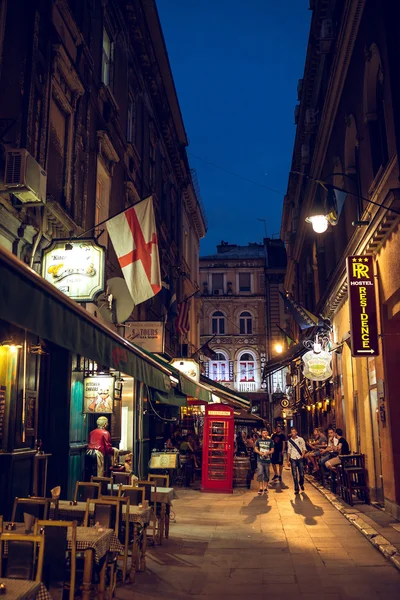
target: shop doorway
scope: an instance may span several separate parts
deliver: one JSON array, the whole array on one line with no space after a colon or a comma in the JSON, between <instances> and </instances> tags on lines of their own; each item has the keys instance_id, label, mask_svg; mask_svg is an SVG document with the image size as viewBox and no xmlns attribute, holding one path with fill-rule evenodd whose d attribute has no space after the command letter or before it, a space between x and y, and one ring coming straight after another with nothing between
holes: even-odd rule
<instances>
[{"instance_id":1,"label":"shop doorway","mask_svg":"<svg viewBox=\"0 0 400 600\"><path fill-rule=\"evenodd\" d=\"M378 395L376 374L375 357L369 357L368 362L369 398L370 404L370 410L373 440L374 467L375 476L374 481L370 481L370 488L372 496L375 497L376 501L383 504L384 500L381 454L381 444L379 426L379 416Z\"/></svg>"}]
</instances>

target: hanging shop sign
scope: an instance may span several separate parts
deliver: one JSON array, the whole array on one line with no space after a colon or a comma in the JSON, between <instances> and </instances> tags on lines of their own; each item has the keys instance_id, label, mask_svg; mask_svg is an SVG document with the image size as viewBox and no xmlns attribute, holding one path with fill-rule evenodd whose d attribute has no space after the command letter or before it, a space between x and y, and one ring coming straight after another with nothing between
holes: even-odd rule
<instances>
[{"instance_id":1,"label":"hanging shop sign","mask_svg":"<svg viewBox=\"0 0 400 600\"><path fill-rule=\"evenodd\" d=\"M97 295L105 289L105 249L92 239L65 240L54 240L52 244L43 251L42 270L42 277L72 299L79 302L89 302L94 300Z\"/></svg>"},{"instance_id":2,"label":"hanging shop sign","mask_svg":"<svg viewBox=\"0 0 400 600\"><path fill-rule=\"evenodd\" d=\"M125 336L128 340L150 352L157 353L164 353L164 323L156 321L147 321L133 322L129 321L129 333Z\"/></svg>"},{"instance_id":3,"label":"hanging shop sign","mask_svg":"<svg viewBox=\"0 0 400 600\"><path fill-rule=\"evenodd\" d=\"M324 381L332 376L332 370L331 363L332 357L331 353L323 350L317 353L313 350L309 350L302 358L304 366L304 376L311 381Z\"/></svg>"},{"instance_id":4,"label":"hanging shop sign","mask_svg":"<svg viewBox=\"0 0 400 600\"><path fill-rule=\"evenodd\" d=\"M178 370L188 377L192 379L198 384L200 380L200 366L196 361L192 359L177 358L170 361L171 365Z\"/></svg>"},{"instance_id":5,"label":"hanging shop sign","mask_svg":"<svg viewBox=\"0 0 400 600\"><path fill-rule=\"evenodd\" d=\"M379 355L376 299L375 282L373 262L373 256L353 256L347 257L347 269L350 309L351 341L351 349L353 357L359 357L374 356Z\"/></svg>"},{"instance_id":6,"label":"hanging shop sign","mask_svg":"<svg viewBox=\"0 0 400 600\"><path fill-rule=\"evenodd\" d=\"M84 378L84 400L83 413L87 414L104 413L112 413L113 409L115 378L110 376L104 375L106 376L92 376Z\"/></svg>"}]
</instances>

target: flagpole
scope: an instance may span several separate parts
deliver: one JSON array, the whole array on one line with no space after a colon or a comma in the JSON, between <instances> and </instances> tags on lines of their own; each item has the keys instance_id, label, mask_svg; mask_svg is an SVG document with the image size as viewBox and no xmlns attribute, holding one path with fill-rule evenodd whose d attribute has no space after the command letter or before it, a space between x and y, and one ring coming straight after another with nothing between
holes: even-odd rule
<instances>
[{"instance_id":1,"label":"flagpole","mask_svg":"<svg viewBox=\"0 0 400 600\"><path fill-rule=\"evenodd\" d=\"M197 353L198 353L207 345L218 335L216 334L214 334L211 338L195 351L191 356L192 359Z\"/></svg>"},{"instance_id":2,"label":"flagpole","mask_svg":"<svg viewBox=\"0 0 400 600\"><path fill-rule=\"evenodd\" d=\"M151 196L149 196L135 203L113 215L98 223L93 226L77 236L72 237L71 240L78 239L84 236L88 233L99 227L114 218L126 212L133 207L151 198Z\"/></svg>"},{"instance_id":3,"label":"flagpole","mask_svg":"<svg viewBox=\"0 0 400 600\"><path fill-rule=\"evenodd\" d=\"M282 333L289 339L294 343L296 343L296 342L291 336L291 335L284 330L277 324L275 322L275 325L280 331Z\"/></svg>"}]
</instances>

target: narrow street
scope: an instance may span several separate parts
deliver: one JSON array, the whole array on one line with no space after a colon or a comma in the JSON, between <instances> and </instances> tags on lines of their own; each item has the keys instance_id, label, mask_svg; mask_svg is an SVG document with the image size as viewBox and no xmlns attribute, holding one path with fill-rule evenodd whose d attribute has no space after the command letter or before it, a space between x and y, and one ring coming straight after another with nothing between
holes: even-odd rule
<instances>
[{"instance_id":1,"label":"narrow street","mask_svg":"<svg viewBox=\"0 0 400 600\"><path fill-rule=\"evenodd\" d=\"M160 597L178 600L194 597L221 598L239 597L260 600L269 596L313 600L377 599L394 600L399 598L400 586L400 573L313 487L306 485L306 491L296 498L292 488L289 471L285 470L283 486L274 485L266 498L255 496L256 484L252 490L235 490L233 495L205 494L192 490L177 489L178 498L172 504L177 523L171 523L170 539L160 547L148 549L146 573L138 573L135 585L117 589L117 599L153 600Z\"/></svg>"}]
</instances>

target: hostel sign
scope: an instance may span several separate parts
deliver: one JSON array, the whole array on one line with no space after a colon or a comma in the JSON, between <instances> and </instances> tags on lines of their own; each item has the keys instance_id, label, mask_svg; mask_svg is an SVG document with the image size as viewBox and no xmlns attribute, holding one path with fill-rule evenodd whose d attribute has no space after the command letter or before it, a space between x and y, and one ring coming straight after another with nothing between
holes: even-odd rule
<instances>
[{"instance_id":1,"label":"hostel sign","mask_svg":"<svg viewBox=\"0 0 400 600\"><path fill-rule=\"evenodd\" d=\"M363 357L379 355L377 320L376 298L375 293L375 281L373 263L373 256L349 256L347 259L347 271L349 290L351 338L352 357Z\"/></svg>"}]
</instances>

